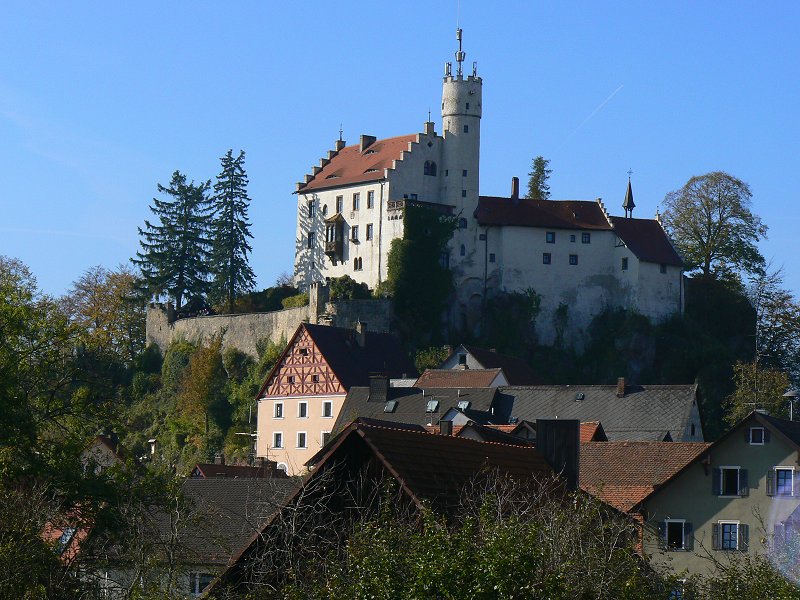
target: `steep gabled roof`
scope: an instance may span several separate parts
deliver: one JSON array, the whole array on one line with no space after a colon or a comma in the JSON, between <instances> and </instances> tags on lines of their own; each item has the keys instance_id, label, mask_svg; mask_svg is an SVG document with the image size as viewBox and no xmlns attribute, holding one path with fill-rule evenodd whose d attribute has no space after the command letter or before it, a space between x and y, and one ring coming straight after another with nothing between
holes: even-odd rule
<instances>
[{"instance_id":1,"label":"steep gabled roof","mask_svg":"<svg viewBox=\"0 0 800 600\"><path fill-rule=\"evenodd\" d=\"M362 152L359 144L344 147L307 183L301 186L298 192L303 193L358 183L379 180L385 176L384 170L392 167L392 162L401 158L402 151L409 151L409 144L416 141L417 133L374 141Z\"/></svg>"},{"instance_id":2,"label":"steep gabled roof","mask_svg":"<svg viewBox=\"0 0 800 600\"><path fill-rule=\"evenodd\" d=\"M684 266L683 261L671 243L666 233L657 220L614 217L610 217L614 231L631 252L641 261L678 266Z\"/></svg>"},{"instance_id":3,"label":"steep gabled roof","mask_svg":"<svg viewBox=\"0 0 800 600\"><path fill-rule=\"evenodd\" d=\"M580 422L580 442L597 442L601 441L606 442L608 439L603 428L601 423L598 421L592 421L588 422Z\"/></svg>"},{"instance_id":4,"label":"steep gabled roof","mask_svg":"<svg viewBox=\"0 0 800 600\"><path fill-rule=\"evenodd\" d=\"M595 201L514 199L501 197L480 196L475 216L480 225L534 227L558 229L607 230L612 229L600 205Z\"/></svg>"},{"instance_id":5,"label":"steep gabled roof","mask_svg":"<svg viewBox=\"0 0 800 600\"><path fill-rule=\"evenodd\" d=\"M284 350L259 391L258 397L262 396L302 333L306 331L345 390L357 385L368 385L370 374L382 373L392 378L418 375L413 362L403 349L397 337L388 333L365 332L365 344L363 348L358 343L356 330L352 329L305 323L301 323Z\"/></svg>"},{"instance_id":6,"label":"steep gabled roof","mask_svg":"<svg viewBox=\"0 0 800 600\"><path fill-rule=\"evenodd\" d=\"M626 441L622 442L590 442L582 443L580 449L580 487L623 512L628 512L660 486L692 462L712 445L708 443Z\"/></svg>"},{"instance_id":7,"label":"steep gabled roof","mask_svg":"<svg viewBox=\"0 0 800 600\"><path fill-rule=\"evenodd\" d=\"M370 388L355 386L350 389L339 413L334 429L339 429L355 419L362 417L377 419L389 422L410 423L424 426L430 423L435 425L448 409L457 406L459 401L469 402L469 409L463 412L468 415L470 410L488 414L493 404L498 388L440 388L422 389L414 387L406 388L389 388L385 400L370 400ZM432 400L439 402L436 408L431 414L426 411L428 402ZM498 414L498 421L507 422L507 416L502 417ZM395 404L388 405L389 401Z\"/></svg>"},{"instance_id":8,"label":"steep gabled roof","mask_svg":"<svg viewBox=\"0 0 800 600\"><path fill-rule=\"evenodd\" d=\"M534 422L539 418L557 418L578 419L582 421L600 421L609 440L638 440L661 441L667 432L676 441L682 440L697 393L697 384L682 385L626 386L624 397L617 397L617 385L564 385L499 387L501 397L509 397L513 402L513 417Z\"/></svg>"},{"instance_id":9,"label":"steep gabled roof","mask_svg":"<svg viewBox=\"0 0 800 600\"><path fill-rule=\"evenodd\" d=\"M498 368L502 369L510 385L533 385L539 383L539 379L531 367L521 359L491 350L473 346L463 345L462 347L485 369Z\"/></svg>"},{"instance_id":10,"label":"steep gabled roof","mask_svg":"<svg viewBox=\"0 0 800 600\"><path fill-rule=\"evenodd\" d=\"M420 388L450 388L467 387L471 388L490 387L502 372L500 368L492 369L428 369L419 377L414 386Z\"/></svg>"}]
</instances>

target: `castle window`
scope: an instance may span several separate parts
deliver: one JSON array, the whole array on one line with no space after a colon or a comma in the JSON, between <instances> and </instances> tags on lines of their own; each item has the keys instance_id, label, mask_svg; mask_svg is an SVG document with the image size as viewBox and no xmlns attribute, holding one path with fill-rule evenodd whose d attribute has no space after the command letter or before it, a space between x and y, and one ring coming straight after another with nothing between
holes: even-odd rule
<instances>
[{"instance_id":1,"label":"castle window","mask_svg":"<svg viewBox=\"0 0 800 600\"><path fill-rule=\"evenodd\" d=\"M449 171L447 168L445 171L445 175L446 177L449 176Z\"/></svg>"},{"instance_id":2,"label":"castle window","mask_svg":"<svg viewBox=\"0 0 800 600\"><path fill-rule=\"evenodd\" d=\"M589 244L591 241L591 235L589 232L585 232L583 233L582 234L582 240L581 240L583 244Z\"/></svg>"},{"instance_id":3,"label":"castle window","mask_svg":"<svg viewBox=\"0 0 800 600\"><path fill-rule=\"evenodd\" d=\"M367 224L366 229L366 240L368 241L372 240L373 234L373 224Z\"/></svg>"},{"instance_id":4,"label":"castle window","mask_svg":"<svg viewBox=\"0 0 800 600\"><path fill-rule=\"evenodd\" d=\"M460 247L460 256L465 256L466 254L466 248L464 244L463 243Z\"/></svg>"},{"instance_id":5,"label":"castle window","mask_svg":"<svg viewBox=\"0 0 800 600\"><path fill-rule=\"evenodd\" d=\"M358 240L358 226L354 224L351 228L351 237L352 241L357 242Z\"/></svg>"},{"instance_id":6,"label":"castle window","mask_svg":"<svg viewBox=\"0 0 800 600\"><path fill-rule=\"evenodd\" d=\"M327 215L328 209L327 204L324 204L322 208L322 212L323 216Z\"/></svg>"},{"instance_id":7,"label":"castle window","mask_svg":"<svg viewBox=\"0 0 800 600\"><path fill-rule=\"evenodd\" d=\"M357 258L354 258L353 261L353 270L358 270L358 262Z\"/></svg>"},{"instance_id":8,"label":"castle window","mask_svg":"<svg viewBox=\"0 0 800 600\"><path fill-rule=\"evenodd\" d=\"M464 133L468 133L469 132L469 128L468 125L464 125L463 127L463 131Z\"/></svg>"},{"instance_id":9,"label":"castle window","mask_svg":"<svg viewBox=\"0 0 800 600\"><path fill-rule=\"evenodd\" d=\"M660 263L660 273L662 274L666 274L667 272L667 265L662 263L661 265Z\"/></svg>"},{"instance_id":10,"label":"castle window","mask_svg":"<svg viewBox=\"0 0 800 600\"><path fill-rule=\"evenodd\" d=\"M546 233L546 243L549 243L554 244L555 242L555 232L549 231L547 232Z\"/></svg>"},{"instance_id":11,"label":"castle window","mask_svg":"<svg viewBox=\"0 0 800 600\"><path fill-rule=\"evenodd\" d=\"M314 247L315 237L315 232L309 232L307 238L307 246L310 250Z\"/></svg>"},{"instance_id":12,"label":"castle window","mask_svg":"<svg viewBox=\"0 0 800 600\"><path fill-rule=\"evenodd\" d=\"M462 229L466 229L468 225L467 219L462 217L462 218L459 219L459 228Z\"/></svg>"},{"instance_id":13,"label":"castle window","mask_svg":"<svg viewBox=\"0 0 800 600\"><path fill-rule=\"evenodd\" d=\"M621 260L621 269L624 271L628 270L628 259L627 257L623 257Z\"/></svg>"},{"instance_id":14,"label":"castle window","mask_svg":"<svg viewBox=\"0 0 800 600\"><path fill-rule=\"evenodd\" d=\"M467 195L467 191L462 189L461 194L462 197L466 197Z\"/></svg>"},{"instance_id":15,"label":"castle window","mask_svg":"<svg viewBox=\"0 0 800 600\"><path fill-rule=\"evenodd\" d=\"M465 177L467 176L467 170L465 169L463 170L462 171L462 176Z\"/></svg>"},{"instance_id":16,"label":"castle window","mask_svg":"<svg viewBox=\"0 0 800 600\"><path fill-rule=\"evenodd\" d=\"M492 263L496 262L496 256L494 253L490 253L489 256L489 262Z\"/></svg>"},{"instance_id":17,"label":"castle window","mask_svg":"<svg viewBox=\"0 0 800 600\"><path fill-rule=\"evenodd\" d=\"M570 254L569 257L569 264L572 265L577 265L578 263L578 255L574 254Z\"/></svg>"},{"instance_id":18,"label":"castle window","mask_svg":"<svg viewBox=\"0 0 800 600\"><path fill-rule=\"evenodd\" d=\"M307 204L308 215L309 219L314 217L314 205L313 201L309 201Z\"/></svg>"},{"instance_id":19,"label":"castle window","mask_svg":"<svg viewBox=\"0 0 800 600\"><path fill-rule=\"evenodd\" d=\"M470 107L470 103L468 101L466 104L466 108L468 111Z\"/></svg>"},{"instance_id":20,"label":"castle window","mask_svg":"<svg viewBox=\"0 0 800 600\"><path fill-rule=\"evenodd\" d=\"M437 172L437 167L435 162L431 161L425 161L424 166L424 175L432 176L436 176Z\"/></svg>"},{"instance_id":21,"label":"castle window","mask_svg":"<svg viewBox=\"0 0 800 600\"><path fill-rule=\"evenodd\" d=\"M542 263L546 265L550 265L552 260L551 253L543 253L542 258Z\"/></svg>"},{"instance_id":22,"label":"castle window","mask_svg":"<svg viewBox=\"0 0 800 600\"><path fill-rule=\"evenodd\" d=\"M360 197L360 193L354 193L352 197L352 210L355 211L359 210Z\"/></svg>"},{"instance_id":23,"label":"castle window","mask_svg":"<svg viewBox=\"0 0 800 600\"><path fill-rule=\"evenodd\" d=\"M576 237L573 233L571 236L570 234L570 242L574 243L576 241Z\"/></svg>"},{"instance_id":24,"label":"castle window","mask_svg":"<svg viewBox=\"0 0 800 600\"><path fill-rule=\"evenodd\" d=\"M358 268L359 270L363 270L363 259L364 258L360 257L358 259Z\"/></svg>"},{"instance_id":25,"label":"castle window","mask_svg":"<svg viewBox=\"0 0 800 600\"><path fill-rule=\"evenodd\" d=\"M343 212L343 196L337 196L336 199L336 212L339 213Z\"/></svg>"},{"instance_id":26,"label":"castle window","mask_svg":"<svg viewBox=\"0 0 800 600\"><path fill-rule=\"evenodd\" d=\"M374 192L375 191L371 190L367 192L367 208L369 209L373 208L374 204Z\"/></svg>"}]
</instances>

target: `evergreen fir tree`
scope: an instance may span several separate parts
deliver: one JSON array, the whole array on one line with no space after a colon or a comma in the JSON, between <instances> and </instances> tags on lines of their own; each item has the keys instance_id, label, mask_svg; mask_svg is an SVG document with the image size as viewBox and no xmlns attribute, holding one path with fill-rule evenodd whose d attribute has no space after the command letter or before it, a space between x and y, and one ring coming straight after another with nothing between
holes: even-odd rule
<instances>
[{"instance_id":1,"label":"evergreen fir tree","mask_svg":"<svg viewBox=\"0 0 800 600\"><path fill-rule=\"evenodd\" d=\"M211 267L213 275L212 290L212 299L218 303L226 303L229 312L233 312L236 297L251 291L255 283L255 276L248 262L248 255L252 250L247 238L252 238L247 214L250 200L247 191L248 179L244 169L245 152L241 150L238 157L234 158L230 149L221 160L222 170L214 184L213 207Z\"/></svg>"},{"instance_id":2,"label":"evergreen fir tree","mask_svg":"<svg viewBox=\"0 0 800 600\"><path fill-rule=\"evenodd\" d=\"M550 198L550 188L547 181L553 169L548 169L550 161L541 156L537 156L532 163L532 170L529 174L528 192L526 198L530 199L547 200Z\"/></svg>"},{"instance_id":3,"label":"evergreen fir tree","mask_svg":"<svg viewBox=\"0 0 800 600\"><path fill-rule=\"evenodd\" d=\"M208 236L210 215L207 193L210 187L210 181L198 183L188 182L185 175L175 170L168 188L158 184L158 192L168 195L166 200L154 198L150 209L158 218L158 225L145 220L145 227L139 229L141 251L136 251L137 258L132 259L132 263L138 266L141 272L140 287L151 296L168 295L175 300L176 308L180 308L184 297L191 299L201 297L207 292L208 284L210 244Z\"/></svg>"}]
</instances>

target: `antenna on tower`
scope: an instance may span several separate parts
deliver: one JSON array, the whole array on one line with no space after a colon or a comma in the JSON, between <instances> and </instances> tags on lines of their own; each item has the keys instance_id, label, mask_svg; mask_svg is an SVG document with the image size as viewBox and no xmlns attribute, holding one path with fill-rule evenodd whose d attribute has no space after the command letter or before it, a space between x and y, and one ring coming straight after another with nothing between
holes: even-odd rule
<instances>
[{"instance_id":1,"label":"antenna on tower","mask_svg":"<svg viewBox=\"0 0 800 600\"><path fill-rule=\"evenodd\" d=\"M465 59L466 53L462 49L462 30L459 26L457 29L457 39L459 46L459 48L455 55L457 63L457 77L461 78L463 74L462 68L462 64Z\"/></svg>"}]
</instances>

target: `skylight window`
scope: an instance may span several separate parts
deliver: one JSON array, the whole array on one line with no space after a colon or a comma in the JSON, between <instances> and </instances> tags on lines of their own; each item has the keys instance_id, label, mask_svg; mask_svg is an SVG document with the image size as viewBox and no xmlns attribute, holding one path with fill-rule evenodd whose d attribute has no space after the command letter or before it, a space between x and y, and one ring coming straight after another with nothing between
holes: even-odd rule
<instances>
[{"instance_id":1,"label":"skylight window","mask_svg":"<svg viewBox=\"0 0 800 600\"><path fill-rule=\"evenodd\" d=\"M390 400L385 403L384 409L384 413L393 413L397 407L398 401L394 400Z\"/></svg>"},{"instance_id":2,"label":"skylight window","mask_svg":"<svg viewBox=\"0 0 800 600\"><path fill-rule=\"evenodd\" d=\"M437 411L438 410L439 402L438 400L428 400L426 406L426 412L428 413L432 413Z\"/></svg>"},{"instance_id":3,"label":"skylight window","mask_svg":"<svg viewBox=\"0 0 800 600\"><path fill-rule=\"evenodd\" d=\"M461 411L469 409L471 403L467 400L462 400L458 401L457 406Z\"/></svg>"}]
</instances>

